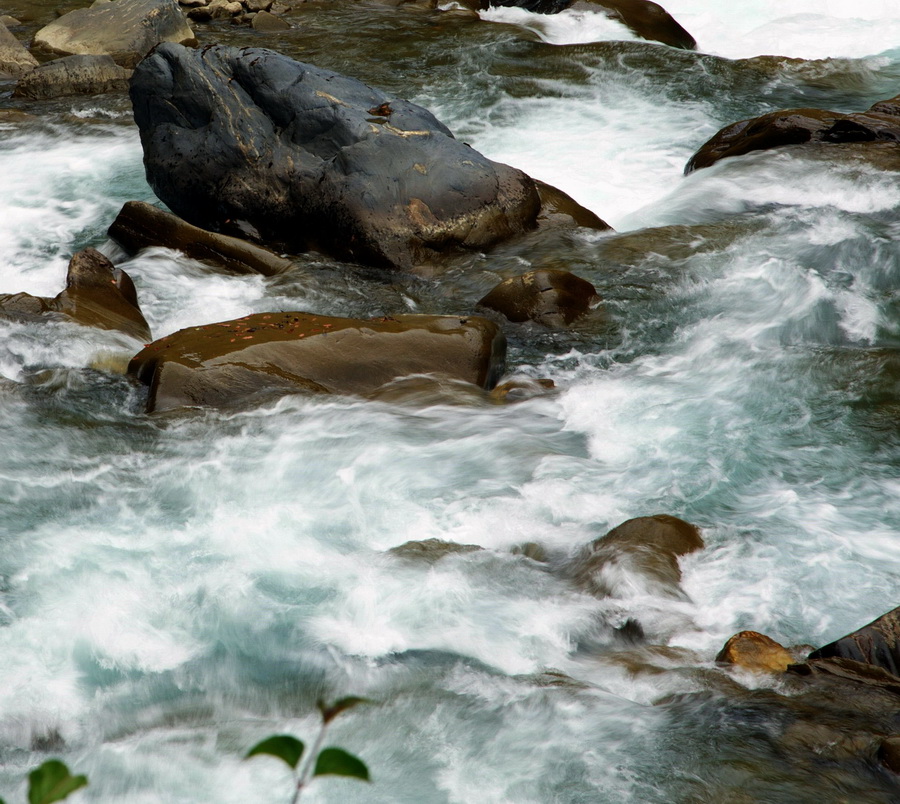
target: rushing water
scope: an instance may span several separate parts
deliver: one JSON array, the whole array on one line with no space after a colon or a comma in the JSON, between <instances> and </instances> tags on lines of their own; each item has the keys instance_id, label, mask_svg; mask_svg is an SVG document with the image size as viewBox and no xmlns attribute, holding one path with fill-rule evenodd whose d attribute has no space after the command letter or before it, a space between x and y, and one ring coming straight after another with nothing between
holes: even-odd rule
<instances>
[{"instance_id":1,"label":"rushing water","mask_svg":"<svg viewBox=\"0 0 900 804\"><path fill-rule=\"evenodd\" d=\"M606 320L562 333L509 325L511 374L554 379L559 392L508 406L490 405L457 389L418 390L384 401L294 397L241 413L148 417L121 368L140 345L123 336L64 324L0 323L0 790L10 802L22 798L26 771L53 755L92 779L80 800L110 802L287 802L290 777L274 760L240 761L250 744L273 732L315 736L315 699L356 693L377 702L335 721L329 739L366 759L375 784L324 778L307 791L318 802L886 802L898 800L897 784L867 765L850 774L793 758L778 741L777 717L708 693L717 649L737 629L760 630L787 644L828 642L896 606L900 571L900 383L900 198L897 178L852 151L793 149L752 154L682 177L684 162L720 125L791 105L858 111L900 89L900 8L894 0L745 0L669 0L665 5L699 42L699 55L637 41L623 26L585 11L544 18L510 9L487 12L482 22L372 4L306 2L290 16L295 29L271 38L218 25L203 29L204 40L261 44L358 77L423 103L473 147L562 188L611 223L619 233L535 237L461 260L437 278L389 277L308 254L277 278L228 276L162 248L125 260L104 231L126 199L154 200L143 176L139 139L121 97L21 105L39 120L0 124L0 291L55 295L73 251L94 244L125 262L156 338L188 326L276 308L356 316L398 311L465 313L498 279L533 268L564 267L596 283ZM707 548L683 560L685 599L672 601L630 577L606 600L586 595L556 570L582 546L628 518L663 511L701 525ZM432 565L401 560L385 551L408 540L430 538L480 545L487 550L450 556ZM611 629L638 618L656 652L625 652ZM525 541L543 545L549 565L511 551ZM815 60L739 60L763 54Z\"/></svg>"}]
</instances>

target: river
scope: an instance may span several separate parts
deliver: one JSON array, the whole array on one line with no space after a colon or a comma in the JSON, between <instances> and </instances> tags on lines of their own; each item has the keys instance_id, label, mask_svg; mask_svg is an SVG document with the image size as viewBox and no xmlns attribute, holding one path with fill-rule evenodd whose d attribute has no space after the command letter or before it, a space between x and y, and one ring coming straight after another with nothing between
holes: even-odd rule
<instances>
[{"instance_id":1,"label":"river","mask_svg":"<svg viewBox=\"0 0 900 804\"><path fill-rule=\"evenodd\" d=\"M98 246L130 272L155 338L188 326L284 308L355 317L397 312L464 313L501 278L537 268L566 268L594 283L603 299L603 323L562 332L510 324L510 375L554 380L557 392L509 405L489 404L459 392L421 390L383 401L297 396L242 412L149 416L122 368L141 345L121 335L62 323L0 323L0 790L10 803L23 795L26 771L53 755L90 778L83 802L254 804L290 800L290 776L274 759L241 760L252 743L274 732L314 738L317 699L359 694L373 700L334 722L328 739L365 759L374 782L319 778L303 797L313 802L574 804L578 802L897 802L897 783L871 772L846 773L797 760L777 745L777 716L735 708L708 692L716 653L731 633L752 628L788 644L823 645L895 607L900 576L900 198L898 176L848 152L800 147L753 153L683 176L684 163L720 126L775 109L808 106L855 112L900 92L900 6L893 0L668 0L664 5L698 41L697 54L649 44L599 14L569 11L552 18L497 8L478 21L373 3L308 2L291 11L292 31L266 36L218 24L198 28L202 41L265 45L422 103L475 149L563 189L618 231L557 234L462 258L437 277L394 277L307 254L279 277L232 276L159 247L129 259L105 235L125 200L153 201L127 99L114 96L23 104L0 92L0 108L23 108L38 120L0 123L0 291L56 295L73 251ZM626 518L669 513L701 526L706 547L682 560L684 597L674 599L626 577L611 598L590 597L554 570ZM385 551L406 541L432 538L486 547L428 564L404 561ZM613 630L631 618L641 621L656 664L637 671ZM511 550L527 541L542 545L548 565ZM738 676L740 686L772 685L772 680Z\"/></svg>"}]
</instances>

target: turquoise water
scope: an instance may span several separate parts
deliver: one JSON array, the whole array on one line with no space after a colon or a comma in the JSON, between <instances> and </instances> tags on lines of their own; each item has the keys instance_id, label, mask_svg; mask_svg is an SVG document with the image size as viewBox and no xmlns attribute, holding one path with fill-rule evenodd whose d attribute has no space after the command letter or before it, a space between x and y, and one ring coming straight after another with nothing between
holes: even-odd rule
<instances>
[{"instance_id":1,"label":"turquoise water","mask_svg":"<svg viewBox=\"0 0 900 804\"><path fill-rule=\"evenodd\" d=\"M712 661L725 639L739 629L759 630L787 644L828 642L894 607L900 574L898 450L898 178L851 153L792 150L752 154L682 177L684 162L721 124L797 104L855 111L897 93L900 10L876 1L854 3L851 19L837 4L759 0L726 17L713 0L673 0L666 5L699 40L700 56L642 43L608 20L573 13L550 19L494 10L479 24L372 5L303 4L291 17L298 27L269 46L360 77L425 104L472 146L564 189L620 231L533 239L462 259L439 278L389 277L308 254L292 274L271 279L226 275L161 248L125 260L104 234L125 199L149 200L137 134L115 101L79 100L36 107L44 121L0 130L0 291L55 295L71 252L91 243L124 260L156 338L183 327L277 308L372 316L394 311L465 313L499 278L534 268L565 267L594 282L604 299L604 322L563 334L510 325L510 374L554 379L557 393L504 407L458 392L409 392L399 401L292 398L241 413L148 417L121 367L142 346L122 336L60 324L0 324L0 789L9 802L23 798L25 772L52 755L92 779L80 800L103 802L288 802L290 777L274 760L240 761L253 742L276 731L314 737L317 699L356 693L376 701L337 720L328 740L362 756L376 781L318 780L303 797L318 802L891 802L896 784L869 766L824 767L785 747L781 710L737 694L770 682L724 675ZM700 525L707 547L682 561L684 598L675 600L626 572L609 598L590 597L567 581L565 566L585 544L630 517L664 511ZM408 540L430 537L485 547L429 565L405 562L385 551ZM612 632L630 618L641 620L649 647L637 657ZM546 565L511 551L527 541L544 546ZM826 61L738 60L765 53ZM228 41L238 35L223 26L206 35Z\"/></svg>"}]
</instances>

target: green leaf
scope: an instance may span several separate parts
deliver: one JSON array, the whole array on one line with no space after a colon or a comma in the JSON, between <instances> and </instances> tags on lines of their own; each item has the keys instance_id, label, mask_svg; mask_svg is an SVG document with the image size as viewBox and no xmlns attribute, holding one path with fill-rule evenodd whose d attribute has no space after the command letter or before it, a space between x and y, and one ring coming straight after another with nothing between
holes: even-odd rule
<instances>
[{"instance_id":1,"label":"green leaf","mask_svg":"<svg viewBox=\"0 0 900 804\"><path fill-rule=\"evenodd\" d=\"M304 744L299 740L289 735L275 735L261 741L248 752L245 759L258 755L270 755L281 759L293 769L295 769L304 751Z\"/></svg>"},{"instance_id":2,"label":"green leaf","mask_svg":"<svg viewBox=\"0 0 900 804\"><path fill-rule=\"evenodd\" d=\"M360 759L339 748L329 747L322 750L318 756L313 776L315 777L329 774L356 778L366 781L370 781L368 768Z\"/></svg>"},{"instance_id":3,"label":"green leaf","mask_svg":"<svg viewBox=\"0 0 900 804\"><path fill-rule=\"evenodd\" d=\"M322 701L317 702L325 724L327 724L341 713L360 704L372 702L368 699L354 696L349 696L340 699L330 706L326 706Z\"/></svg>"},{"instance_id":4,"label":"green leaf","mask_svg":"<svg viewBox=\"0 0 900 804\"><path fill-rule=\"evenodd\" d=\"M72 776L64 763L58 760L48 760L29 774L30 787L28 800L30 804L48 804L64 800L71 793L87 785L88 781L85 775Z\"/></svg>"}]
</instances>

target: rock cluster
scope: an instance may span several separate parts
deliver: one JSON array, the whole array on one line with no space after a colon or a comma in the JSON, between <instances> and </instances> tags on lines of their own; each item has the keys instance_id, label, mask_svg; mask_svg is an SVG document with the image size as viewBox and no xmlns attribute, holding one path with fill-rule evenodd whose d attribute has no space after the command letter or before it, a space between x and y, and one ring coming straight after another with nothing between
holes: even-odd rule
<instances>
[{"instance_id":1,"label":"rock cluster","mask_svg":"<svg viewBox=\"0 0 900 804\"><path fill-rule=\"evenodd\" d=\"M178 0L181 6L186 9L187 16L194 22L208 22L212 20L229 19L236 24L246 24L261 32L275 32L289 29L292 25L282 17L291 10L291 6L277 0Z\"/></svg>"}]
</instances>

